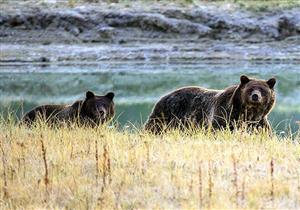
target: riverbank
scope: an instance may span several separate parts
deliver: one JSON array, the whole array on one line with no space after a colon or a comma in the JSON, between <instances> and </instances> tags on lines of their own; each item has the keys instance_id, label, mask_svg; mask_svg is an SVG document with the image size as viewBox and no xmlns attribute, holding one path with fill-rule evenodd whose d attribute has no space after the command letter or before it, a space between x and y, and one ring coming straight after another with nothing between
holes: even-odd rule
<instances>
[{"instance_id":1,"label":"riverbank","mask_svg":"<svg viewBox=\"0 0 300 210\"><path fill-rule=\"evenodd\" d=\"M73 8L67 5L47 4L29 4L25 6L20 3L14 5L2 3L3 11L0 15L0 36L1 48L0 63L33 62L91 62L107 60L175 60L179 59L186 60L215 60L219 59L248 60L269 60L293 62L298 62L300 55L300 7L271 10L256 12L231 4L221 4L209 3L186 5L175 4L167 5L154 4L147 6L137 3L136 7L131 3L127 6L123 4L89 4L85 3L75 4Z\"/></svg>"},{"instance_id":2,"label":"riverbank","mask_svg":"<svg viewBox=\"0 0 300 210\"><path fill-rule=\"evenodd\" d=\"M222 40L226 39L238 41L243 40L254 43L275 40L294 39L300 36L300 8L296 7L291 9L281 9L270 11L255 12L238 7L233 4L202 4L189 6L167 5L153 5L149 7L145 7L139 3L137 7L131 6L124 7L117 4L79 4L71 8L35 5L35 6L22 7L17 4L13 7L2 4L3 11L0 16L1 42L18 42L41 43L45 44L54 43L102 42L125 43L135 41L142 41L145 39L155 40L174 39L181 39L198 40L204 38L216 40Z\"/></svg>"}]
</instances>

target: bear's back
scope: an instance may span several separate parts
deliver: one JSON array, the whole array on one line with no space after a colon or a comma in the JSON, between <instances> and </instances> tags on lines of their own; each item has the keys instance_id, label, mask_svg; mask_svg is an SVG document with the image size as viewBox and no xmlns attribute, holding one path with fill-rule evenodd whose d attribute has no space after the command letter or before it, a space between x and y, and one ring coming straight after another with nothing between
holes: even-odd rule
<instances>
[{"instance_id":1,"label":"bear's back","mask_svg":"<svg viewBox=\"0 0 300 210\"><path fill-rule=\"evenodd\" d=\"M23 122L27 124L31 124L32 122L38 120L40 117L42 121L44 119L46 120L54 117L60 112L65 109L66 106L64 105L43 105L41 106L35 107L34 109L28 112L23 116L22 121Z\"/></svg>"},{"instance_id":2,"label":"bear's back","mask_svg":"<svg viewBox=\"0 0 300 210\"><path fill-rule=\"evenodd\" d=\"M208 89L200 87L188 86L189 87L184 87L176 90L164 96L158 101L153 110L146 124L146 129L148 127L152 127L153 122L158 120L167 124L173 122L177 121L183 122L191 118L194 113L195 115L195 110L201 109L201 110L205 111L211 108L209 103L206 102L211 101L217 93L221 91L217 90Z\"/></svg>"}]
</instances>

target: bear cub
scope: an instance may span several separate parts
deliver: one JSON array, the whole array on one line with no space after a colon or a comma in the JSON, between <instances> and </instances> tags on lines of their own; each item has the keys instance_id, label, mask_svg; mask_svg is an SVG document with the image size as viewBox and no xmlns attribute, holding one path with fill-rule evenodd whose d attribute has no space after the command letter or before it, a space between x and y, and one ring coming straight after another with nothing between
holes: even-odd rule
<instances>
[{"instance_id":1,"label":"bear cub","mask_svg":"<svg viewBox=\"0 0 300 210\"><path fill-rule=\"evenodd\" d=\"M268 121L268 116L275 104L275 95L274 86L276 82L275 77L268 80L259 80L242 75L240 78L240 84L231 86L223 90L216 90L199 87L184 87L174 91L161 98L154 107L145 125L145 130L158 134L168 129L180 128L199 127L218 129L228 127L232 130L246 126L246 128L251 130L256 129L264 129L271 132L271 127Z\"/></svg>"},{"instance_id":2,"label":"bear cub","mask_svg":"<svg viewBox=\"0 0 300 210\"><path fill-rule=\"evenodd\" d=\"M81 125L85 125L96 126L108 121L112 119L114 115L115 111L113 99L114 97L114 93L110 92L103 96L96 95L90 91L86 91L86 98L83 100L79 100L75 102L71 105L45 105L39 106L30 111L23 116L22 122L28 125L30 125L37 120L41 120L53 125L53 124L66 123L78 123Z\"/></svg>"}]
</instances>

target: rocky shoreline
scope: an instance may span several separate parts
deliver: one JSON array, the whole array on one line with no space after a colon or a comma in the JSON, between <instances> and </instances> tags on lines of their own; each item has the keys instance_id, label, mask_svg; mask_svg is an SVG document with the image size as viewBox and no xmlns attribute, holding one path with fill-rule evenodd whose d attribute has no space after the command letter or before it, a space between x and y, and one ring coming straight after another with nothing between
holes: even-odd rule
<instances>
[{"instance_id":1,"label":"rocky shoreline","mask_svg":"<svg viewBox=\"0 0 300 210\"><path fill-rule=\"evenodd\" d=\"M274 58L275 60L290 59L299 61L300 33L300 8L262 12L256 13L238 8L212 5L189 7L181 7L171 6L143 8L139 7L122 8L118 7L93 5L82 5L74 8L32 7L22 7L6 8L0 14L0 40L2 51L0 62L9 62L18 61L29 62L33 61L38 62L85 60L89 61L123 59L127 60L134 59L150 60L154 59L164 59L166 53L168 58L198 59L233 58L251 60L257 60ZM57 53L61 46L57 45L78 46L77 50L72 48L72 53L58 57ZM42 56L28 57L28 51L37 49L36 53ZM92 52L83 48L90 49L90 45L99 47ZM19 53L18 49L24 50L25 56ZM11 46L18 44L14 53ZM31 45L39 45L38 49ZM54 51L47 54L48 49ZM111 46L108 51L107 46Z\"/></svg>"},{"instance_id":2,"label":"rocky shoreline","mask_svg":"<svg viewBox=\"0 0 300 210\"><path fill-rule=\"evenodd\" d=\"M23 8L3 10L0 15L0 42L7 42L14 41L39 42L114 42L119 43L144 39L175 39L182 38L195 40L205 38L220 40L228 39L235 40L247 40L250 42L261 42L273 40L283 40L295 36L300 37L300 8L270 12L266 12L256 13L249 11L238 9L219 8L211 6L195 7L196 8L173 7L153 8L146 11L142 9L126 8L122 9L118 8L109 8L85 5L74 8Z\"/></svg>"}]
</instances>

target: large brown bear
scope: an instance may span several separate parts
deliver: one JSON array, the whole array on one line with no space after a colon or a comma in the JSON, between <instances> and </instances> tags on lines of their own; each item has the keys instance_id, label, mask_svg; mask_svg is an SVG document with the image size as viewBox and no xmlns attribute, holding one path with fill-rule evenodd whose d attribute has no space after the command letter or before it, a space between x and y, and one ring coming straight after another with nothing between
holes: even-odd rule
<instances>
[{"instance_id":1,"label":"large brown bear","mask_svg":"<svg viewBox=\"0 0 300 210\"><path fill-rule=\"evenodd\" d=\"M90 91L86 91L86 99L77 101L71 105L45 105L39 106L30 111L23 116L22 122L29 125L38 120L44 121L50 124L71 123L78 123L84 125L96 126L105 122L113 118L115 112L113 99L114 97L114 93L110 92L103 96L99 96Z\"/></svg>"},{"instance_id":2,"label":"large brown bear","mask_svg":"<svg viewBox=\"0 0 300 210\"><path fill-rule=\"evenodd\" d=\"M247 128L256 129L262 128L271 131L271 128L267 118L275 103L275 97L274 86L276 82L275 77L266 81L252 78L242 75L240 78L240 84L231 86L223 90L215 90L198 87L185 87L174 91L161 98L156 104L145 125L145 130L158 134L170 128L202 127L209 128L218 129L227 127L231 130L246 125Z\"/></svg>"}]
</instances>

